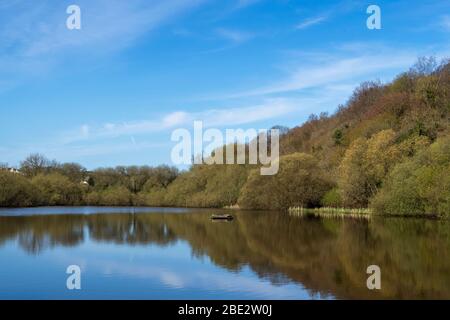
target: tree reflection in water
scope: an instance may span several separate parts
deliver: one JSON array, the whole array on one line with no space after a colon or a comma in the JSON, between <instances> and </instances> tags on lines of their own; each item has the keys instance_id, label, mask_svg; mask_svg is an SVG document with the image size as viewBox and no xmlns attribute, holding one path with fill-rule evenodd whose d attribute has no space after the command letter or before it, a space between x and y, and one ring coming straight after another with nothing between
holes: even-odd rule
<instances>
[{"instance_id":1,"label":"tree reflection in water","mask_svg":"<svg viewBox=\"0 0 450 320\"><path fill-rule=\"evenodd\" d=\"M235 212L236 219L232 222L215 223L209 219L211 212L193 210L187 213L150 213L71 215L48 215L0 217L0 245L12 239L29 254L38 255L45 250L58 246L76 246L84 242L89 235L90 241L112 243L129 246L146 245L170 246L180 240L186 241L190 246L195 257L207 257L217 265L232 271L238 271L247 265L262 278L270 280L273 284L300 283L313 293L330 294L338 298L450 298L450 223L446 221L437 221L418 219L374 219L370 221L329 219L309 219L293 217L278 212ZM372 264L380 265L382 272L382 290L377 292L368 291L366 287L366 267Z\"/></svg>"}]
</instances>

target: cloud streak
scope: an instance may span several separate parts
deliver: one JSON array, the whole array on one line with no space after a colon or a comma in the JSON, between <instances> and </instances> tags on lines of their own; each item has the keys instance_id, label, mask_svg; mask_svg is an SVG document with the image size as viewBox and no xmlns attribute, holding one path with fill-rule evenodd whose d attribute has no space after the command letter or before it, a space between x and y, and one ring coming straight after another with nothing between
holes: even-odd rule
<instances>
[{"instance_id":1,"label":"cloud streak","mask_svg":"<svg viewBox=\"0 0 450 320\"><path fill-rule=\"evenodd\" d=\"M116 138L123 136L129 136L159 132L185 126L191 126L193 122L198 120L203 121L205 127L230 127L252 123L276 118L287 114L295 110L298 101L291 99L268 99L260 104L245 107L237 108L211 109L199 112L192 112L178 111L169 113L155 120L146 120L117 123L106 123L99 126L89 126L84 124L78 129L63 135L63 144L68 144L79 141Z\"/></svg>"},{"instance_id":2,"label":"cloud streak","mask_svg":"<svg viewBox=\"0 0 450 320\"><path fill-rule=\"evenodd\" d=\"M2 22L1 40L9 42L15 41L15 53L24 56L32 56L51 53L73 47L87 47L91 50L99 49L104 50L120 48L128 45L137 37L155 28L188 9L199 4L203 0L194 0L190 1L178 0L153 1L135 0L122 1L112 0L80 0L76 3L81 7L82 29L77 31L68 30L64 24L67 18L64 3L56 6L50 1L43 1L40 5L32 6L28 5L24 11L24 1L19 1L9 7L15 14L3 15L8 18Z\"/></svg>"},{"instance_id":3,"label":"cloud streak","mask_svg":"<svg viewBox=\"0 0 450 320\"><path fill-rule=\"evenodd\" d=\"M318 16L320 17L309 18L296 25L295 29L297 30L301 30L306 29L313 26L321 23L325 21L328 18L325 16Z\"/></svg>"},{"instance_id":4,"label":"cloud streak","mask_svg":"<svg viewBox=\"0 0 450 320\"><path fill-rule=\"evenodd\" d=\"M410 66L417 59L418 55L411 52L400 52L388 52L377 54L362 54L350 56L348 54L343 58L333 57L327 58L321 57L319 62L310 61L301 63L297 66L292 68L286 76L282 80L276 81L268 85L259 87L253 89L219 97L215 99L235 99L245 97L260 96L298 92L303 90L336 84L344 84L350 80L353 84L361 79L367 80L371 78L375 80L390 71L394 73Z\"/></svg>"}]
</instances>

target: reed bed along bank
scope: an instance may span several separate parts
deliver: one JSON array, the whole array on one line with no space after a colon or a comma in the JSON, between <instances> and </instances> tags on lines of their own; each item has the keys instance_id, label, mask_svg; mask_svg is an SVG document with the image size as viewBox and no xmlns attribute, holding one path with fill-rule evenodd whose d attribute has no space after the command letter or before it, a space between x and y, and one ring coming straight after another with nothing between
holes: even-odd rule
<instances>
[{"instance_id":1,"label":"reed bed along bank","mask_svg":"<svg viewBox=\"0 0 450 320\"><path fill-rule=\"evenodd\" d=\"M370 219L372 215L370 209L363 208L361 209L332 208L325 207L312 209L299 207L294 207L287 209L290 215L298 216L302 216L330 218L343 218L366 219Z\"/></svg>"}]
</instances>

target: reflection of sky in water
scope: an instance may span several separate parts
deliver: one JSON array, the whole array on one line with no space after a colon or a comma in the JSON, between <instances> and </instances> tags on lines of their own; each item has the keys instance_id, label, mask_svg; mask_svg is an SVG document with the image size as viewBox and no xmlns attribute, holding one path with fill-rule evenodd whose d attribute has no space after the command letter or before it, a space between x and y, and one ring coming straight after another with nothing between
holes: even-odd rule
<instances>
[{"instance_id":1,"label":"reflection of sky in water","mask_svg":"<svg viewBox=\"0 0 450 320\"><path fill-rule=\"evenodd\" d=\"M42 207L20 208L0 208L0 216L21 216L44 215L58 215L62 214L67 215L81 215L108 213L122 213L126 214L135 213L150 213L154 212L161 213L186 213L190 211L189 209L181 208L169 208L147 207L82 207ZM208 211L208 209L195 209L197 210Z\"/></svg>"},{"instance_id":2,"label":"reflection of sky in water","mask_svg":"<svg viewBox=\"0 0 450 320\"><path fill-rule=\"evenodd\" d=\"M20 226L19 231L12 231L8 240L0 244L0 292L0 298L124 298L177 299L231 299L235 298L250 299L280 299L284 298L299 299L322 298L318 295L313 295L297 283L290 281L281 274L271 274L271 279L265 278L245 266L237 270L229 270L214 264L206 254L194 254L188 241L180 240L163 245L155 244L115 244L108 238L99 240L91 237L91 228L97 226L96 216L89 220L93 223L88 227L86 221L79 221L83 215L99 214L103 217L115 217L115 214L148 213L190 213L188 209L74 207L72 208L48 208L0 209L0 216L7 220L4 230L8 231L10 226ZM70 265L79 265L82 269L82 291L67 291L66 286L66 268ZM100 223L99 227L114 239L119 239L123 232L133 237L135 225L121 220L126 229L115 229L114 218L111 222L112 231ZM55 220L64 231L54 234L48 233L51 227L47 225L49 220L55 228ZM71 246L63 245L59 241L69 241L74 232L76 241ZM169 231L165 223L161 231L164 237L169 236ZM59 220L45 218L53 216ZM32 229L26 229L31 222Z\"/></svg>"},{"instance_id":3,"label":"reflection of sky in water","mask_svg":"<svg viewBox=\"0 0 450 320\"><path fill-rule=\"evenodd\" d=\"M450 261L449 222L420 219L375 218L370 220L334 219L306 219L275 212L232 211L236 219L231 222L211 222L210 215L224 211L218 210L139 208L44 208L0 210L0 298L73 298L226 299L298 299L343 298L356 299L401 298L450 298ZM66 268L73 264L82 266L82 292L69 292L66 288ZM382 269L383 279L382 290L374 292L367 289L367 265L378 264Z\"/></svg>"},{"instance_id":4,"label":"reflection of sky in water","mask_svg":"<svg viewBox=\"0 0 450 320\"><path fill-rule=\"evenodd\" d=\"M205 256L199 257L192 255L190 246L185 241L178 241L173 245L162 247L156 245L136 246L119 245L91 241L87 239L83 244L72 248L62 247L46 250L38 255L29 255L22 250L18 250L15 241L8 242L0 250L0 261L5 262L0 265L0 298L95 298L108 297L112 298L191 299L211 298L224 299L240 298L247 299L301 299L320 298L320 296L312 296L298 284L273 285L268 279L262 279L247 267L235 272L218 267ZM71 264L79 265L82 269L82 290L78 292L70 292L65 289L66 279L65 268Z\"/></svg>"}]
</instances>

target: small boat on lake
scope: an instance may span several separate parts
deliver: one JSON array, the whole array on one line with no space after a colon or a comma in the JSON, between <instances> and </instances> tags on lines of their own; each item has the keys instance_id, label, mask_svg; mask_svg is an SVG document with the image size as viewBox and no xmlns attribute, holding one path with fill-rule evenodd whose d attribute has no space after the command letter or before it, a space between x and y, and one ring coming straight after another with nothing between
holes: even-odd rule
<instances>
[{"instance_id":1,"label":"small boat on lake","mask_svg":"<svg viewBox=\"0 0 450 320\"><path fill-rule=\"evenodd\" d=\"M211 217L212 220L225 220L229 221L234 220L234 217L230 214L213 214Z\"/></svg>"}]
</instances>

